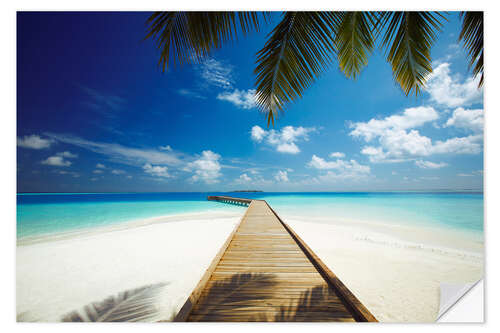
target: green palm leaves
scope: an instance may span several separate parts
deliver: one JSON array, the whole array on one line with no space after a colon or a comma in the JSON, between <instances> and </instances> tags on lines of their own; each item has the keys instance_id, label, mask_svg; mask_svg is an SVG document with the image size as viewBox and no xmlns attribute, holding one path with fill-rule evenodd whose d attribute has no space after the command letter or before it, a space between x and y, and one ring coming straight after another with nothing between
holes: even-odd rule
<instances>
[{"instance_id":1,"label":"green palm leaves","mask_svg":"<svg viewBox=\"0 0 500 333\"><path fill-rule=\"evenodd\" d=\"M267 113L268 127L284 108L286 104L299 98L310 85L329 67L333 59L337 60L341 71L349 78L355 79L366 66L380 36L380 47L386 51L387 61L391 64L394 78L407 96L413 91L417 96L424 87L427 78L432 71L431 48L446 18L438 12L284 12L280 21L268 36L268 40L256 56L256 102L260 109ZM149 17L147 38L154 38L160 51L160 65L164 69L170 65L198 62L225 43L236 39L239 34L259 30L262 24L268 21L269 13L245 12L158 12ZM460 38L470 57L470 64L475 75L481 74L481 85L483 81L483 12L467 12L461 14L463 22Z\"/></svg>"},{"instance_id":2,"label":"green palm leaves","mask_svg":"<svg viewBox=\"0 0 500 333\"><path fill-rule=\"evenodd\" d=\"M423 12L397 12L384 14L382 25L387 27L383 39L383 47L388 47L387 61L391 64L394 77L407 96L413 90L418 94L424 85L427 77L432 71L430 52L431 47L442 24L440 20L444 18L441 14L437 13Z\"/></svg>"},{"instance_id":3,"label":"green palm leaves","mask_svg":"<svg viewBox=\"0 0 500 333\"><path fill-rule=\"evenodd\" d=\"M465 49L467 50L470 60L469 67L473 69L474 76L481 75L479 85L482 86L484 81L483 64L483 12L462 12L461 17L463 21L461 30L459 40L463 41Z\"/></svg>"},{"instance_id":4,"label":"green palm leaves","mask_svg":"<svg viewBox=\"0 0 500 333\"><path fill-rule=\"evenodd\" d=\"M336 36L335 41L337 52L338 61L340 69L347 77L355 79L361 71L363 67L367 65L369 56L373 50L375 42L374 32L379 20L375 12L348 12L343 14L341 21L336 30Z\"/></svg>"},{"instance_id":5,"label":"green palm leaves","mask_svg":"<svg viewBox=\"0 0 500 333\"><path fill-rule=\"evenodd\" d=\"M338 15L332 12L289 12L284 14L282 21L275 27L265 45L257 54L257 66L255 70L257 86L257 93L256 97L257 103L268 115L268 125L273 122L278 111L282 110L284 104L300 97L302 93L326 67L331 61L331 56L334 52L334 41L332 35L331 26L335 24Z\"/></svg>"},{"instance_id":6,"label":"green palm leaves","mask_svg":"<svg viewBox=\"0 0 500 333\"><path fill-rule=\"evenodd\" d=\"M154 38L161 53L159 63L164 71L169 65L182 65L188 63L198 62L210 54L212 50L220 48L226 42L235 40L239 32L247 33L253 30L259 31L259 21L267 18L268 14L253 12L156 12L147 19L148 31L146 38Z\"/></svg>"}]
</instances>

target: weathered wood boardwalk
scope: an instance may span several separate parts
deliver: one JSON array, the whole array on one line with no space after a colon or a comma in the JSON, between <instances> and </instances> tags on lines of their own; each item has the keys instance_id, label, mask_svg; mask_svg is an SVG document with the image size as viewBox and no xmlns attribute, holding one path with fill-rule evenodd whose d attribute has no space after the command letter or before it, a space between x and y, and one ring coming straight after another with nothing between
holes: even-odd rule
<instances>
[{"instance_id":1,"label":"weathered wood boardwalk","mask_svg":"<svg viewBox=\"0 0 500 333\"><path fill-rule=\"evenodd\" d=\"M249 207L238 225L229 237L184 305L176 316L174 321L235 321L239 322L258 321L333 321L342 322L365 321L377 320L296 234L278 216L265 201L232 198L228 197L208 197L212 200L249 205Z\"/></svg>"}]
</instances>

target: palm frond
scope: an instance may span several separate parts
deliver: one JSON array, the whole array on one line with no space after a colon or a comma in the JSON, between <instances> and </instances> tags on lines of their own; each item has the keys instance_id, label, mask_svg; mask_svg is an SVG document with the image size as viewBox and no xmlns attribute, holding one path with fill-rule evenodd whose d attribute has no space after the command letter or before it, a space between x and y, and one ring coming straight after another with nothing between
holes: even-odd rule
<instances>
[{"instance_id":1,"label":"palm frond","mask_svg":"<svg viewBox=\"0 0 500 333\"><path fill-rule=\"evenodd\" d=\"M301 96L303 92L320 74L331 63L331 54L335 52L334 47L334 38L332 34L335 27L340 21L341 15L337 12L286 12L281 21L272 31L265 45L257 54L257 65L255 70L257 91L256 96L257 105L267 113L268 124L273 123L278 111L282 111L284 104Z\"/></svg>"},{"instance_id":2,"label":"palm frond","mask_svg":"<svg viewBox=\"0 0 500 333\"><path fill-rule=\"evenodd\" d=\"M374 32L377 27L379 20L375 12L347 12L343 15L342 20L335 33L336 36L335 41L339 66L341 71L349 78L355 78L361 71L363 67L367 65L369 56L373 50L375 41Z\"/></svg>"},{"instance_id":3,"label":"palm frond","mask_svg":"<svg viewBox=\"0 0 500 333\"><path fill-rule=\"evenodd\" d=\"M483 85L484 78L483 53L483 12L462 12L460 15L462 19L462 26L458 41L463 41L464 47L467 51L470 58L469 63L469 68L473 68L474 77L480 74L479 88Z\"/></svg>"},{"instance_id":4,"label":"palm frond","mask_svg":"<svg viewBox=\"0 0 500 333\"><path fill-rule=\"evenodd\" d=\"M123 292L115 296L111 296L100 302L96 302L85 306L82 311L74 311L62 317L62 321L67 322L126 322L149 321L153 321L161 319L156 304L157 299L161 291L166 285L166 283L157 283L159 284L150 285Z\"/></svg>"},{"instance_id":5,"label":"palm frond","mask_svg":"<svg viewBox=\"0 0 500 333\"><path fill-rule=\"evenodd\" d=\"M417 96L423 87L428 76L432 71L430 51L436 37L436 32L440 30L442 24L441 20L446 18L441 14L436 12L392 12L384 14L382 26L384 26L385 32L382 46L388 49L387 61L391 64L394 77L407 96L413 89Z\"/></svg>"},{"instance_id":6,"label":"palm frond","mask_svg":"<svg viewBox=\"0 0 500 333\"><path fill-rule=\"evenodd\" d=\"M148 30L145 39L151 38L155 41L160 52L159 64L163 71L171 65L180 65L199 61L210 54L214 49L218 49L226 42L235 40L240 32L246 34L253 30L259 31L261 20L267 21L268 13L250 12L156 12L147 19Z\"/></svg>"}]
</instances>

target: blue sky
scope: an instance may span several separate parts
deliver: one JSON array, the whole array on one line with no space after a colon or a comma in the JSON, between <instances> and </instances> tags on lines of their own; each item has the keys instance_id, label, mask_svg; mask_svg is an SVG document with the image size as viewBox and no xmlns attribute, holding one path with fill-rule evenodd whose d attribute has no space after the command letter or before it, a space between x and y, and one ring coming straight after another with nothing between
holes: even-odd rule
<instances>
[{"instance_id":1,"label":"blue sky","mask_svg":"<svg viewBox=\"0 0 500 333\"><path fill-rule=\"evenodd\" d=\"M331 191L465 189L483 190L483 95L467 68L465 53L457 41L460 26L457 13L451 13L432 51L434 72L423 95L406 97L393 79L391 69L382 51L377 50L357 80L347 80L334 63L298 101L289 105L274 127L268 128L265 116L256 109L253 100L255 53L264 45L267 34L280 16L274 15L273 22L261 31L228 44L202 63L169 70L163 74L157 65L158 53L152 40L143 41L148 13L19 13L17 19L17 168L18 192L219 191L242 189L257 189L269 191Z\"/></svg>"}]
</instances>

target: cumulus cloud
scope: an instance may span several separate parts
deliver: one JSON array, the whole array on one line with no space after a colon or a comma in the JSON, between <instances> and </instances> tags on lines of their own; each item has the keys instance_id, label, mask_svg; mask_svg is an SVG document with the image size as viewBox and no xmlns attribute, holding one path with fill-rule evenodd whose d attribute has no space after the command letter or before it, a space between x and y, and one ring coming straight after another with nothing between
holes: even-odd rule
<instances>
[{"instance_id":1,"label":"cumulus cloud","mask_svg":"<svg viewBox=\"0 0 500 333\"><path fill-rule=\"evenodd\" d=\"M107 168L106 167L106 166L100 163L97 163L96 166L96 168L103 169Z\"/></svg>"},{"instance_id":2,"label":"cumulus cloud","mask_svg":"<svg viewBox=\"0 0 500 333\"><path fill-rule=\"evenodd\" d=\"M168 168L165 166L154 166L148 163L149 164L145 164L143 167L144 172L153 176L158 177L169 178L170 176L170 174L168 172Z\"/></svg>"},{"instance_id":3,"label":"cumulus cloud","mask_svg":"<svg viewBox=\"0 0 500 333\"><path fill-rule=\"evenodd\" d=\"M426 91L429 93L431 100L443 106L452 108L462 106L466 106L481 102L483 94L482 89L478 89L479 75L475 78L469 77L462 81L459 76L451 76L450 63L444 62L435 68L427 81Z\"/></svg>"},{"instance_id":4,"label":"cumulus cloud","mask_svg":"<svg viewBox=\"0 0 500 333\"><path fill-rule=\"evenodd\" d=\"M313 155L310 162L309 161L308 166L319 170L330 170L325 174L318 178L325 180L348 179L359 179L365 177L369 175L371 170L369 166L359 164L358 162L352 159L348 161L347 160L339 159L331 161L327 161L324 159L315 155Z\"/></svg>"},{"instance_id":5,"label":"cumulus cloud","mask_svg":"<svg viewBox=\"0 0 500 333\"><path fill-rule=\"evenodd\" d=\"M367 145L362 148L361 153L368 156L370 161L375 163L380 162L388 163L393 162L400 162L418 157L429 156L435 154L476 154L480 152L482 148L482 134L476 134L465 137L456 137L445 140L440 140L433 142L431 138L420 134L420 132L414 128L435 120L439 117L437 113L433 108L425 107L407 109L401 114L390 116L383 119L372 119L367 122L359 122L351 124L352 131L349 133L351 136L360 138L367 143L377 140L378 144Z\"/></svg>"},{"instance_id":6,"label":"cumulus cloud","mask_svg":"<svg viewBox=\"0 0 500 333\"><path fill-rule=\"evenodd\" d=\"M237 183L247 183L253 180L251 179L253 178L249 177L246 173L244 173L240 175L237 180Z\"/></svg>"},{"instance_id":7,"label":"cumulus cloud","mask_svg":"<svg viewBox=\"0 0 500 333\"><path fill-rule=\"evenodd\" d=\"M283 170L279 170L274 176L275 180L279 182L289 182L288 173L287 171Z\"/></svg>"},{"instance_id":8,"label":"cumulus cloud","mask_svg":"<svg viewBox=\"0 0 500 333\"><path fill-rule=\"evenodd\" d=\"M41 163L45 165L55 166L64 167L68 167L73 163L70 161L66 160L61 156L51 156L41 162Z\"/></svg>"},{"instance_id":9,"label":"cumulus cloud","mask_svg":"<svg viewBox=\"0 0 500 333\"><path fill-rule=\"evenodd\" d=\"M443 162L437 163L436 163L429 161L428 161L419 160L415 161L416 166L423 169L437 169L442 168L448 165L448 164Z\"/></svg>"},{"instance_id":10,"label":"cumulus cloud","mask_svg":"<svg viewBox=\"0 0 500 333\"><path fill-rule=\"evenodd\" d=\"M332 152L329 156L332 158L344 158L345 156L345 154L341 152Z\"/></svg>"},{"instance_id":11,"label":"cumulus cloud","mask_svg":"<svg viewBox=\"0 0 500 333\"><path fill-rule=\"evenodd\" d=\"M255 95L255 89L241 90L236 89L231 92L225 92L218 94L217 99L220 100L227 101L242 109L250 109L254 108L256 104Z\"/></svg>"},{"instance_id":12,"label":"cumulus cloud","mask_svg":"<svg viewBox=\"0 0 500 333\"><path fill-rule=\"evenodd\" d=\"M72 162L65 159L66 158L76 158L79 156L76 154L74 154L68 151L63 151L65 152L60 152L55 155L56 156L51 156L41 162L42 164L46 165L63 167L67 167L73 164L72 163Z\"/></svg>"},{"instance_id":13,"label":"cumulus cloud","mask_svg":"<svg viewBox=\"0 0 500 333\"><path fill-rule=\"evenodd\" d=\"M117 169L115 169L111 171L112 174L119 175L127 173L123 170Z\"/></svg>"},{"instance_id":14,"label":"cumulus cloud","mask_svg":"<svg viewBox=\"0 0 500 333\"><path fill-rule=\"evenodd\" d=\"M431 121L437 120L440 117L433 107L422 107L408 108L401 114L389 116L383 119L372 119L367 122L358 122L349 125L353 129L350 133L351 136L360 137L364 138L368 142L374 138L382 135L387 131L391 131L404 130L421 126Z\"/></svg>"},{"instance_id":15,"label":"cumulus cloud","mask_svg":"<svg viewBox=\"0 0 500 333\"><path fill-rule=\"evenodd\" d=\"M267 132L259 126L256 125L252 127L251 132L251 139L257 142L261 142L264 137L266 136Z\"/></svg>"},{"instance_id":16,"label":"cumulus cloud","mask_svg":"<svg viewBox=\"0 0 500 333\"><path fill-rule=\"evenodd\" d=\"M97 174L101 174L104 172L102 170L98 169L92 171L94 172L92 173Z\"/></svg>"},{"instance_id":17,"label":"cumulus cloud","mask_svg":"<svg viewBox=\"0 0 500 333\"><path fill-rule=\"evenodd\" d=\"M31 149L45 149L50 147L54 140L41 138L39 135L31 135L29 136L25 136L22 138L17 138L17 145L20 147Z\"/></svg>"},{"instance_id":18,"label":"cumulus cloud","mask_svg":"<svg viewBox=\"0 0 500 333\"><path fill-rule=\"evenodd\" d=\"M452 116L448 119L445 125L447 127L453 126L459 128L466 129L476 133L480 133L483 131L484 123L484 113L482 109L470 109L458 108L453 111Z\"/></svg>"},{"instance_id":19,"label":"cumulus cloud","mask_svg":"<svg viewBox=\"0 0 500 333\"><path fill-rule=\"evenodd\" d=\"M300 152L300 148L295 143L302 140L307 141L308 139L308 134L315 131L315 128L307 128L301 127L285 126L280 132L273 129L267 131L258 126L254 126L251 131L251 137L253 141L261 143L259 142L265 141L269 145L275 148L279 152L283 153L296 154Z\"/></svg>"},{"instance_id":20,"label":"cumulus cloud","mask_svg":"<svg viewBox=\"0 0 500 333\"><path fill-rule=\"evenodd\" d=\"M213 184L218 182L218 179L221 175L220 171L221 167L219 161L221 157L220 155L209 150L205 150L207 151L203 151L201 157L194 161L189 163L184 170L194 172L194 174L191 178L192 182L202 181L208 184Z\"/></svg>"}]
</instances>

